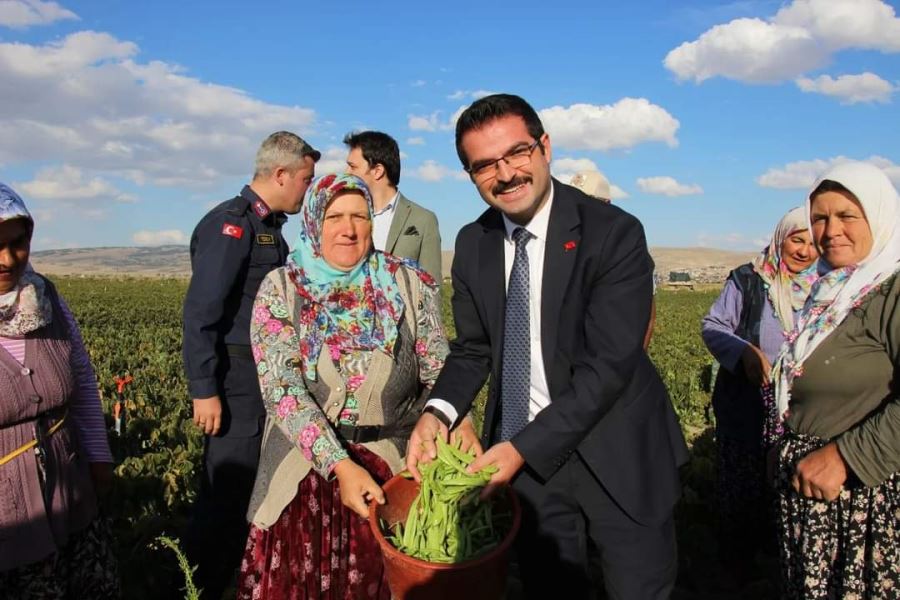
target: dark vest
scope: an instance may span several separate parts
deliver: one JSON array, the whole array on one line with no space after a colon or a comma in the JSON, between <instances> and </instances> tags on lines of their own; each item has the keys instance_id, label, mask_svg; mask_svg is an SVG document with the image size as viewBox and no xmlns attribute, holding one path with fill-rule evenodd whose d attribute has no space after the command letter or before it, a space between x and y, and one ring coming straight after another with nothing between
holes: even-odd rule
<instances>
[{"instance_id":1,"label":"dark vest","mask_svg":"<svg viewBox=\"0 0 900 600\"><path fill-rule=\"evenodd\" d=\"M749 381L744 372L743 365L739 360L733 373L724 368L719 368L712 396L712 403L716 419L716 426L718 435L750 445L761 444L764 413L759 387ZM748 263L739 267L731 272L728 277L742 293L742 309L735 335L759 347L760 341L760 326L763 309L768 299L766 287L763 281L753 269L752 264Z\"/></svg>"},{"instance_id":2,"label":"dark vest","mask_svg":"<svg viewBox=\"0 0 900 600\"><path fill-rule=\"evenodd\" d=\"M88 463L81 453L74 426L69 416L61 428L47 438L41 446L45 456L46 471L43 484L39 475L39 463L34 449L29 450L0 467L0 572L38 561L58 551L71 535L87 526L96 513L96 501L89 475ZM0 349L0 456L5 456L35 438L36 433L46 432L63 415L76 387L71 361L71 336L60 308L55 288L47 280L46 291L52 301L53 319L50 324L27 335L24 364L19 364L6 350Z\"/></svg>"}]
</instances>

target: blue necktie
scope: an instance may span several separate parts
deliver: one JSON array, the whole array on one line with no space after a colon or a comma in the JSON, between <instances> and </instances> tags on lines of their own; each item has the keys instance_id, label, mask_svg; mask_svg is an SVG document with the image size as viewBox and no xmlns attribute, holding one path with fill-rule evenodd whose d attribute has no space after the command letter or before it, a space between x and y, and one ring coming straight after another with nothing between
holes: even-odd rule
<instances>
[{"instance_id":1,"label":"blue necktie","mask_svg":"<svg viewBox=\"0 0 900 600\"><path fill-rule=\"evenodd\" d=\"M515 246L514 260L508 282L505 316L501 382L501 441L508 440L517 434L527 424L530 395L530 366L531 358L530 337L529 264L526 245L533 236L524 228L520 227L513 231L512 236Z\"/></svg>"}]
</instances>

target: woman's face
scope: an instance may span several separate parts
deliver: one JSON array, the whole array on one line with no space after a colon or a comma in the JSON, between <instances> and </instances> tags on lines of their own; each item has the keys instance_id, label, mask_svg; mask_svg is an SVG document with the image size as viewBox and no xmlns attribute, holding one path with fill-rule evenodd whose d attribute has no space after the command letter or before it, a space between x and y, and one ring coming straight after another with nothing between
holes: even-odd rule
<instances>
[{"instance_id":1,"label":"woman's face","mask_svg":"<svg viewBox=\"0 0 900 600\"><path fill-rule=\"evenodd\" d=\"M326 208L321 236L321 249L323 257L330 266L343 271L348 271L360 263L369 252L372 246L372 225L366 200L362 193L353 190L340 193L334 196Z\"/></svg>"},{"instance_id":2,"label":"woman's face","mask_svg":"<svg viewBox=\"0 0 900 600\"><path fill-rule=\"evenodd\" d=\"M30 252L30 244L31 234L28 222L23 217L0 222L0 294L7 293L15 288L28 263Z\"/></svg>"},{"instance_id":3,"label":"woman's face","mask_svg":"<svg viewBox=\"0 0 900 600\"><path fill-rule=\"evenodd\" d=\"M799 273L808 268L817 257L818 253L813 243L812 238L808 230L797 230L788 235L782 244L780 251L781 258L787 268L791 273L795 274Z\"/></svg>"},{"instance_id":4,"label":"woman's face","mask_svg":"<svg viewBox=\"0 0 900 600\"><path fill-rule=\"evenodd\" d=\"M868 256L873 246L873 238L870 227L862 207L856 199L843 192L837 191L828 191L816 195L811 202L811 221L813 237L818 251L830 266L837 268L857 264Z\"/></svg>"}]
</instances>

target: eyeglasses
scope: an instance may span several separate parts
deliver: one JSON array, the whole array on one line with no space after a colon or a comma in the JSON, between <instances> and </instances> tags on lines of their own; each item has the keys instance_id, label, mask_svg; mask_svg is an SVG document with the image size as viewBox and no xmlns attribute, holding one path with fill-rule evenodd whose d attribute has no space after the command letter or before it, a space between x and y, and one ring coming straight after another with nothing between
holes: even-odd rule
<instances>
[{"instance_id":1,"label":"eyeglasses","mask_svg":"<svg viewBox=\"0 0 900 600\"><path fill-rule=\"evenodd\" d=\"M501 160L508 166L513 169L518 169L526 166L529 162L534 149L540 146L540 139L529 145L516 147L497 159L489 159L476 162L465 169L475 181L482 181L495 177Z\"/></svg>"}]
</instances>

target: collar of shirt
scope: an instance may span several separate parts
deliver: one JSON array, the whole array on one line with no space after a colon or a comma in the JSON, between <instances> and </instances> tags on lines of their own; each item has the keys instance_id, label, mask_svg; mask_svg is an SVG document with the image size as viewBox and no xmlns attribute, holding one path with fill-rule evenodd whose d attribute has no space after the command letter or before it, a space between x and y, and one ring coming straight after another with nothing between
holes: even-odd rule
<instances>
[{"instance_id":1,"label":"collar of shirt","mask_svg":"<svg viewBox=\"0 0 900 600\"><path fill-rule=\"evenodd\" d=\"M554 197L554 189L552 180L549 194L545 205L534 215L529 223L524 226L526 230L542 242L546 242L547 232L549 225L549 218ZM512 235L515 229L522 226L513 222L503 213L502 217L506 233L506 237L508 241L512 241Z\"/></svg>"},{"instance_id":2,"label":"collar of shirt","mask_svg":"<svg viewBox=\"0 0 900 600\"><path fill-rule=\"evenodd\" d=\"M245 185L241 192L241 196L249 202L251 211L259 218L261 222L273 224L280 226L287 220L287 216L280 212L272 211L267 204L249 185ZM269 212L265 217L260 217L253 206L255 202L260 202L266 207Z\"/></svg>"},{"instance_id":3,"label":"collar of shirt","mask_svg":"<svg viewBox=\"0 0 900 600\"><path fill-rule=\"evenodd\" d=\"M399 189L390 201L384 208L379 211L375 211L373 206L373 216L376 217L388 214L389 213L393 213L398 202L399 196L400 194Z\"/></svg>"}]
</instances>

